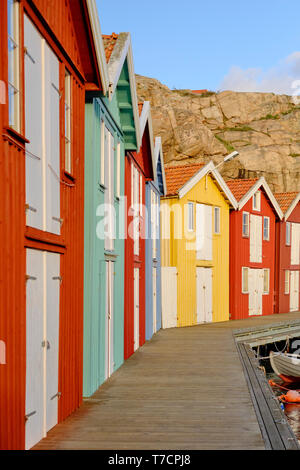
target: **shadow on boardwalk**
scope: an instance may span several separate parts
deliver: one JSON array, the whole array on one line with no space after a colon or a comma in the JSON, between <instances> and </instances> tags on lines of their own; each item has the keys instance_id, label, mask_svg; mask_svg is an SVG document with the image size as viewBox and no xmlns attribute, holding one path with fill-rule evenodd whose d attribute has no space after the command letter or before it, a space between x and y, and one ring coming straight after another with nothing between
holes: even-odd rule
<instances>
[{"instance_id":1,"label":"shadow on boardwalk","mask_svg":"<svg viewBox=\"0 0 300 470\"><path fill-rule=\"evenodd\" d=\"M262 325L300 318L300 314L276 315L245 320L160 331L125 363L91 398L85 401L79 410L48 433L48 437L40 442L34 449L151 449L155 450L230 449L264 449L264 444L256 417L232 334L233 329Z\"/></svg>"}]
</instances>

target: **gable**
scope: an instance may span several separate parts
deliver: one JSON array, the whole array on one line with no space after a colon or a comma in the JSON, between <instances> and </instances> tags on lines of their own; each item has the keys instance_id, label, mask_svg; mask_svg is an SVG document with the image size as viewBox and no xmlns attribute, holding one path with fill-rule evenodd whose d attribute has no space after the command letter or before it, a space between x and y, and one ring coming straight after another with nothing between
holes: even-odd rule
<instances>
[{"instance_id":1,"label":"gable","mask_svg":"<svg viewBox=\"0 0 300 470\"><path fill-rule=\"evenodd\" d=\"M147 124L142 138L142 142L139 153L134 153L135 160L136 160L143 172L147 180L155 178L154 177L152 167L152 158L150 141L149 137L149 133L148 124Z\"/></svg>"},{"instance_id":2,"label":"gable","mask_svg":"<svg viewBox=\"0 0 300 470\"><path fill-rule=\"evenodd\" d=\"M161 157L160 153L158 158L157 165L157 183L159 191L163 196L164 194L164 189L163 172L161 158Z\"/></svg>"},{"instance_id":3,"label":"gable","mask_svg":"<svg viewBox=\"0 0 300 470\"><path fill-rule=\"evenodd\" d=\"M99 89L103 89L97 63L96 53L86 1L84 0L62 0L58 2L57 0L33 0L34 5L42 17L42 20L51 37L68 56L73 65L82 76L88 83L93 83Z\"/></svg>"},{"instance_id":4,"label":"gable","mask_svg":"<svg viewBox=\"0 0 300 470\"><path fill-rule=\"evenodd\" d=\"M129 150L133 151L137 149L136 133L134 116L133 109L133 102L131 94L130 80L129 75L127 59L126 59L123 66L117 85L115 93L118 105L120 120L120 124L124 135L125 145L125 150Z\"/></svg>"}]
</instances>

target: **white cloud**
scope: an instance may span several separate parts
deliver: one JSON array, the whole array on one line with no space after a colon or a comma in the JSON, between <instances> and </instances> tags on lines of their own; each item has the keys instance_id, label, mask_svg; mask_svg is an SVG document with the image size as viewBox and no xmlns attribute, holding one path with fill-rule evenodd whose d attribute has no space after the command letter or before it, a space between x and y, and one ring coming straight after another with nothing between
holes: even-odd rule
<instances>
[{"instance_id":1,"label":"white cloud","mask_svg":"<svg viewBox=\"0 0 300 470\"><path fill-rule=\"evenodd\" d=\"M300 79L300 52L296 51L291 54L281 61L275 66L265 71L259 68L255 68L243 69L238 66L233 66L229 71L222 81L219 88L222 90L268 92L273 92L279 94L286 94L291 95L295 94L295 88L299 89ZM294 82L299 80L298 85Z\"/></svg>"}]
</instances>

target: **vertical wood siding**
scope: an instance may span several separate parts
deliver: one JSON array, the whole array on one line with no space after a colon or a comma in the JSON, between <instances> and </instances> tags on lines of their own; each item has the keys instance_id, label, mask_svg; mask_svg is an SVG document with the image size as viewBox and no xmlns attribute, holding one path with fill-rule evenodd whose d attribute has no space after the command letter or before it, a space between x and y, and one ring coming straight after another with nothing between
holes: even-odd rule
<instances>
[{"instance_id":1,"label":"vertical wood siding","mask_svg":"<svg viewBox=\"0 0 300 470\"><path fill-rule=\"evenodd\" d=\"M266 195L261 191L261 209L259 212L252 209L252 197L240 211L232 211L230 217L230 309L231 319L241 319L249 317L249 294L242 294L242 267L262 269L266 268L270 269L270 287L269 294L263 294L262 303L262 309L263 315L269 315L274 313L274 296L275 274L275 225L276 217L273 209ZM266 216L270 218L270 241L262 240L262 262L258 263L250 262L250 237L246 238L242 236L242 222L243 212L262 216L262 233L263 231L263 217Z\"/></svg>"}]
</instances>

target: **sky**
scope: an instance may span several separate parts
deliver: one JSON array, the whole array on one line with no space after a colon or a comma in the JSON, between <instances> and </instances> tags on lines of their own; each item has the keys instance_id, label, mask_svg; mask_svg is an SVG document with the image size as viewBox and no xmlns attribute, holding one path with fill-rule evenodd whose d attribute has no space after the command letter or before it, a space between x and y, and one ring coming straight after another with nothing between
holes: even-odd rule
<instances>
[{"instance_id":1,"label":"sky","mask_svg":"<svg viewBox=\"0 0 300 470\"><path fill-rule=\"evenodd\" d=\"M123 31L131 33L132 40L135 72L139 74L157 79L170 88L206 89L216 91L227 89L238 91L257 91L293 94L300 94L300 0L254 0L250 2L234 0L152 0L97 0L101 29L103 34L118 33Z\"/></svg>"}]
</instances>

